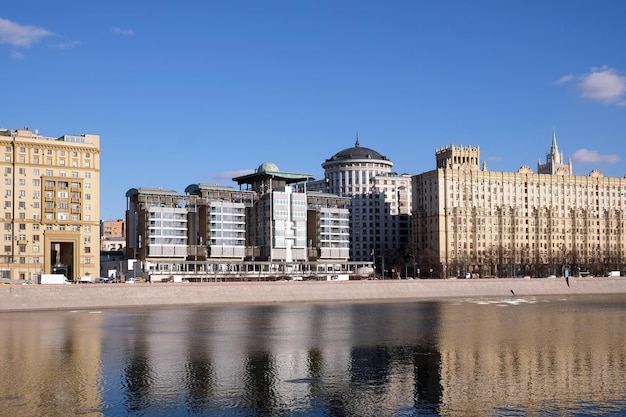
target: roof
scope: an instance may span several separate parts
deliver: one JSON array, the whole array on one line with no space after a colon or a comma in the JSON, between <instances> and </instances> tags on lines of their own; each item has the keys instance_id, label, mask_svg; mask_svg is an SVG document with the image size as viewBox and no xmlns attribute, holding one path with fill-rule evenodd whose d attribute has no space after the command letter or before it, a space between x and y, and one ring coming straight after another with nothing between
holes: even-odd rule
<instances>
[{"instance_id":1,"label":"roof","mask_svg":"<svg viewBox=\"0 0 626 417\"><path fill-rule=\"evenodd\" d=\"M233 180L239 184L249 184L261 181L268 178L272 178L284 180L288 184L311 180L315 177L309 174L297 173L280 172L275 164L271 162L263 162L254 173L233 178Z\"/></svg>"},{"instance_id":2,"label":"roof","mask_svg":"<svg viewBox=\"0 0 626 417\"><path fill-rule=\"evenodd\" d=\"M126 193L125 197L130 197L141 194L144 195L165 195L176 196L180 195L176 191L170 190L165 190L158 188L130 188Z\"/></svg>"},{"instance_id":3,"label":"roof","mask_svg":"<svg viewBox=\"0 0 626 417\"><path fill-rule=\"evenodd\" d=\"M361 147L357 136L355 146L350 148L347 148L337 153L332 157L326 161L344 160L353 159L369 159L384 160L388 160L387 157L382 155L376 151L366 147Z\"/></svg>"}]
</instances>

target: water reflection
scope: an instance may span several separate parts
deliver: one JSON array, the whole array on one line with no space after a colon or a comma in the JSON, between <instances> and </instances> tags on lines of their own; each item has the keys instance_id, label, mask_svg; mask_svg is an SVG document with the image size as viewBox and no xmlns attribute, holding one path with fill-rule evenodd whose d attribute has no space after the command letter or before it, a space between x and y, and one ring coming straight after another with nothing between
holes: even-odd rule
<instances>
[{"instance_id":1,"label":"water reflection","mask_svg":"<svg viewBox=\"0 0 626 417\"><path fill-rule=\"evenodd\" d=\"M0 322L0 415L21 416L43 415L50 416L179 416L234 415L257 416L479 415L618 414L626 410L626 327L625 296L597 297L444 301L440 302L200 307L63 312L3 313Z\"/></svg>"}]
</instances>

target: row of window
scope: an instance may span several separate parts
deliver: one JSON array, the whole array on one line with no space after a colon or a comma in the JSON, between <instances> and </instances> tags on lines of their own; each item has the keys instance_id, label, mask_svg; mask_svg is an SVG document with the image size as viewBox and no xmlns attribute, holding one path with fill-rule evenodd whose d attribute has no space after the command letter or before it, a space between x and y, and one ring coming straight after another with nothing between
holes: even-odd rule
<instances>
[{"instance_id":1,"label":"row of window","mask_svg":"<svg viewBox=\"0 0 626 417\"><path fill-rule=\"evenodd\" d=\"M21 244L17 246L18 252L18 253L22 254L26 253L26 245ZM40 251L40 246L36 245L30 246L32 253L39 253ZM5 245L4 248L4 253L12 253L12 249L13 249L11 245ZM91 247L85 245L84 249L84 253L87 254L91 253Z\"/></svg>"},{"instance_id":2,"label":"row of window","mask_svg":"<svg viewBox=\"0 0 626 417\"><path fill-rule=\"evenodd\" d=\"M0 256L0 263L7 264L12 262L12 256ZM27 257L23 256L19 256L14 258L17 263L22 264L26 264ZM33 256L31 264L39 264L42 262L38 256ZM86 264L91 264L93 258L89 257L82 258L82 262ZM23 281L24 277L23 272L20 276ZM3 276L3 278L8 278L8 276Z\"/></svg>"},{"instance_id":3,"label":"row of window","mask_svg":"<svg viewBox=\"0 0 626 417\"><path fill-rule=\"evenodd\" d=\"M26 147L20 147L17 149L20 154L26 153ZM36 155L40 154L40 148L33 148L32 153ZM45 155L53 155L53 149L46 149ZM6 146L5 151L9 153L13 152L13 148L10 146ZM66 151L64 150L59 150L58 153L61 156L66 156ZM73 151L71 154L72 157L78 157L79 155L78 151ZM92 153L86 152L84 155L85 158L90 158ZM68 150L67 155L70 155ZM41 152L42 154L45 152Z\"/></svg>"},{"instance_id":4,"label":"row of window","mask_svg":"<svg viewBox=\"0 0 626 417\"><path fill-rule=\"evenodd\" d=\"M44 175L48 177L54 177L54 169L46 169ZM41 170L38 168L33 168L33 176L38 177L42 176ZM12 167L5 167L4 172L5 176L12 175ZM22 167L18 167L18 174L25 176L26 174L26 168ZM58 177L67 177L67 172L64 170L58 170ZM71 178L80 178L80 173L77 171L71 171ZM84 172L84 178L91 179L91 172ZM5 184L11 185L11 181L9 177L5 179ZM39 186L39 179L33 180L33 185ZM20 181L24 181L21 178Z\"/></svg>"},{"instance_id":5,"label":"row of window","mask_svg":"<svg viewBox=\"0 0 626 417\"><path fill-rule=\"evenodd\" d=\"M64 231L62 230L81 231L81 226L77 225L59 225L59 230ZM26 230L27 226L23 223L19 223L16 228L16 230L22 231ZM12 223L4 223L4 231L12 231ZM86 233L91 233L91 226L86 225L82 226L82 230ZM40 230L40 224L33 224L31 229L36 231ZM45 230L54 230L54 225L47 224L45 226ZM88 244L91 240L90 236L86 235L88 236L84 236L84 242ZM18 240L26 240L26 235L22 234L18 235ZM39 241L39 235L33 235L33 241ZM10 234L5 234L5 240L11 240Z\"/></svg>"}]
</instances>

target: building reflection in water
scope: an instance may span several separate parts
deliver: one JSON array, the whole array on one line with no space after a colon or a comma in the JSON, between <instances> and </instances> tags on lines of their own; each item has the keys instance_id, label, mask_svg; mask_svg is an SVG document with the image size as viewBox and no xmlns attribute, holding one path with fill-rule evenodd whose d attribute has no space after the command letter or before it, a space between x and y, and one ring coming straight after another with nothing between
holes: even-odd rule
<instances>
[{"instance_id":1,"label":"building reflection in water","mask_svg":"<svg viewBox=\"0 0 626 417\"><path fill-rule=\"evenodd\" d=\"M102 316L96 312L44 312L42 313L1 313L0 321L0 414L9 416L70 415L99 416L102 405L102 382L100 370L102 333Z\"/></svg>"},{"instance_id":2,"label":"building reflection in water","mask_svg":"<svg viewBox=\"0 0 626 417\"><path fill-rule=\"evenodd\" d=\"M238 410L246 415L276 416L290 414L339 416L358 415L474 415L497 414L504 409L524 414L538 414L547 409L574 409L582 403L625 409L626 349L624 297L582 298L575 300L549 299L362 304L309 304L114 310L94 314L73 312L7 313L1 321L0 407L14 415L210 415L221 410Z\"/></svg>"}]
</instances>

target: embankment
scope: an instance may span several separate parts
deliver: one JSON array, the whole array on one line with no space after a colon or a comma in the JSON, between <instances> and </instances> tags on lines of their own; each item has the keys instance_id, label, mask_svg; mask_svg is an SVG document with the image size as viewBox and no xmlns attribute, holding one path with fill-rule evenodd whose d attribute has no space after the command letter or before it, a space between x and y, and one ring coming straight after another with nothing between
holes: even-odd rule
<instances>
[{"instance_id":1,"label":"embankment","mask_svg":"<svg viewBox=\"0 0 626 417\"><path fill-rule=\"evenodd\" d=\"M564 278L538 279L421 280L400 280L316 282L247 282L128 284L50 285L0 285L0 311L112 308L140 306L156 306L273 303L312 302L400 301L451 298L503 297L524 296L626 293L626 278L611 277L607 278L569 278L569 286Z\"/></svg>"}]
</instances>

